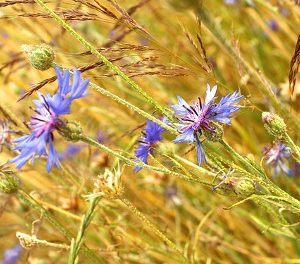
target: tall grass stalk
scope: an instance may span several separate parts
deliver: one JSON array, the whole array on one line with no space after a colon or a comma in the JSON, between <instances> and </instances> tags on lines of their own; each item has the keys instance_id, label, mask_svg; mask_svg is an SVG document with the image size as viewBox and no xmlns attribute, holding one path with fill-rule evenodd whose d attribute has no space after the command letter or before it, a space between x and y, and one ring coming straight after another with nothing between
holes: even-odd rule
<instances>
[{"instance_id":1,"label":"tall grass stalk","mask_svg":"<svg viewBox=\"0 0 300 264\"><path fill-rule=\"evenodd\" d=\"M108 67L111 69L118 75L135 90L146 98L149 103L156 109L158 110L164 115L170 119L171 119L169 112L144 91L139 85L130 78L123 72L120 69L120 68L113 64L91 44L78 33L70 26L58 15L52 10L41 0L35 0L36 3L42 8L59 24L64 28L72 35L85 47Z\"/></svg>"}]
</instances>

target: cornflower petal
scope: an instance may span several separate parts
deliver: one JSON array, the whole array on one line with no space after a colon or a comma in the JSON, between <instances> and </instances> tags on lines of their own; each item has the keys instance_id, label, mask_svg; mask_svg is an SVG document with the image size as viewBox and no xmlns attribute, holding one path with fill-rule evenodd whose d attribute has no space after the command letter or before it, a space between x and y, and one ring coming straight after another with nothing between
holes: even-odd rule
<instances>
[{"instance_id":1,"label":"cornflower petal","mask_svg":"<svg viewBox=\"0 0 300 264\"><path fill-rule=\"evenodd\" d=\"M210 103L214 98L217 90L217 86L215 85L210 91L210 86L211 85L207 84L207 88L206 92L205 103L206 105Z\"/></svg>"},{"instance_id":2,"label":"cornflower petal","mask_svg":"<svg viewBox=\"0 0 300 264\"><path fill-rule=\"evenodd\" d=\"M186 131L178 136L177 137L175 140L173 140L174 143L178 143L183 142L193 143L195 139L195 137L194 133L195 133L193 129L190 129Z\"/></svg>"},{"instance_id":3,"label":"cornflower petal","mask_svg":"<svg viewBox=\"0 0 300 264\"><path fill-rule=\"evenodd\" d=\"M150 120L146 120L146 126L144 130L144 134L141 138L139 147L135 150L135 156L138 158L137 163L141 161L146 164L149 156L149 154L153 154L153 148L156 143L162 140L162 133L166 130L156 123ZM136 166L134 169L135 173L139 171L143 168L140 166Z\"/></svg>"},{"instance_id":4,"label":"cornflower petal","mask_svg":"<svg viewBox=\"0 0 300 264\"><path fill-rule=\"evenodd\" d=\"M177 95L178 104L172 105L171 107L175 112L174 114L178 116L183 116L188 114L189 113L187 109L188 107L189 109L189 105L187 103L182 97L178 96Z\"/></svg>"},{"instance_id":5,"label":"cornflower petal","mask_svg":"<svg viewBox=\"0 0 300 264\"><path fill-rule=\"evenodd\" d=\"M199 136L194 137L196 138L196 146L197 160L200 167L203 162L207 163L206 159L202 143L201 142L198 137Z\"/></svg>"}]
</instances>

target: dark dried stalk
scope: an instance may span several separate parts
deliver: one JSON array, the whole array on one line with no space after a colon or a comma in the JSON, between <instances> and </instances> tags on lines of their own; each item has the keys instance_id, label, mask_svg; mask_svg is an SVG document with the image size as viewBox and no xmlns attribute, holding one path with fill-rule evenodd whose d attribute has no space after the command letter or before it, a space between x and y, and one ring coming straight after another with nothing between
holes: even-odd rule
<instances>
[{"instance_id":1,"label":"dark dried stalk","mask_svg":"<svg viewBox=\"0 0 300 264\"><path fill-rule=\"evenodd\" d=\"M35 3L34 0L4 0L4 1L2 0L1 4L0 2L0 7L4 7L17 4L33 4Z\"/></svg>"},{"instance_id":2,"label":"dark dried stalk","mask_svg":"<svg viewBox=\"0 0 300 264\"><path fill-rule=\"evenodd\" d=\"M295 50L290 63L289 78L289 91L291 96L293 95L296 83L296 76L298 72L300 63L300 36L299 34L295 48ZM300 2L300 0L299 0L299 4Z\"/></svg>"}]
</instances>

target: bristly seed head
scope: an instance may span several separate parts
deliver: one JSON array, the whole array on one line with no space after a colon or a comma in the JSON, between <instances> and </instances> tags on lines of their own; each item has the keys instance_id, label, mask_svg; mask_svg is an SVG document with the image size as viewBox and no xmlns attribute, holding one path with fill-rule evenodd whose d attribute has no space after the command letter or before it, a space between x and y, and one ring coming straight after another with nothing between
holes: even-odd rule
<instances>
[{"instance_id":1,"label":"bristly seed head","mask_svg":"<svg viewBox=\"0 0 300 264\"><path fill-rule=\"evenodd\" d=\"M278 139L282 138L285 135L286 131L286 125L283 119L279 116L275 114L268 112L263 112L262 115L262 120L264 124L264 126L268 133Z\"/></svg>"},{"instance_id":2,"label":"bristly seed head","mask_svg":"<svg viewBox=\"0 0 300 264\"><path fill-rule=\"evenodd\" d=\"M28 59L33 67L39 70L44 71L52 67L53 62L55 57L54 51L52 47L46 44L42 44L38 45L22 45L22 47L23 51L27 54L28 58Z\"/></svg>"},{"instance_id":3,"label":"bristly seed head","mask_svg":"<svg viewBox=\"0 0 300 264\"><path fill-rule=\"evenodd\" d=\"M120 168L119 164L117 169L113 171L107 169L106 168L104 174L99 175L96 180L94 184L94 189L92 194L85 196L89 199L97 197L104 197L108 199L118 199L123 193L123 187L122 183L121 178L123 171L124 170Z\"/></svg>"}]
</instances>

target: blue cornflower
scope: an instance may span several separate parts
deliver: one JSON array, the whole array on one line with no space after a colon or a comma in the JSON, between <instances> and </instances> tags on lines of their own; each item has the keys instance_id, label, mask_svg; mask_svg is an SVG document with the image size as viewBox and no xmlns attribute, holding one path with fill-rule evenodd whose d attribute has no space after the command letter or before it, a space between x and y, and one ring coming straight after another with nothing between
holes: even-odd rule
<instances>
[{"instance_id":1,"label":"blue cornflower","mask_svg":"<svg viewBox=\"0 0 300 264\"><path fill-rule=\"evenodd\" d=\"M13 264L17 262L19 260L21 252L22 252L22 248L19 244L5 251L2 262L0 262L0 264Z\"/></svg>"},{"instance_id":2,"label":"blue cornflower","mask_svg":"<svg viewBox=\"0 0 300 264\"><path fill-rule=\"evenodd\" d=\"M64 160L79 153L82 149L84 146L85 145L75 144L69 144L65 150L65 151L62 152L58 154L59 160Z\"/></svg>"},{"instance_id":3,"label":"blue cornflower","mask_svg":"<svg viewBox=\"0 0 300 264\"><path fill-rule=\"evenodd\" d=\"M86 92L89 82L88 80L82 80L80 72L74 68L73 77L73 81L70 85L70 73L67 69L65 72L61 72L59 68L56 68L56 72L58 80L58 91L52 96L48 93L44 95L39 93L38 95L38 99L33 101L36 107L34 110L35 114L31 118L29 125L31 133L15 140L16 146L16 150L20 152L18 156L9 161L9 163L15 163L19 169L29 160L34 161L36 155L39 156L48 156L47 165L47 171L49 172L54 165L60 166L58 155L54 148L53 141L53 131L65 123L59 117L70 113L70 107L73 100L80 98L86 95Z\"/></svg>"},{"instance_id":4,"label":"blue cornflower","mask_svg":"<svg viewBox=\"0 0 300 264\"><path fill-rule=\"evenodd\" d=\"M161 126L154 122L149 120L146 120L146 127L143 132L143 135L140 140L140 144L138 148L136 149L135 154L137 158L146 164L148 159L149 154L153 154L153 147L155 143L162 140L162 133L163 133L165 129L161 127ZM134 171L137 172L139 171L143 168L138 166L134 168Z\"/></svg>"},{"instance_id":5,"label":"blue cornflower","mask_svg":"<svg viewBox=\"0 0 300 264\"><path fill-rule=\"evenodd\" d=\"M267 21L267 23L270 29L274 30L272 31L277 31L279 29L279 25L277 21L275 19L271 19Z\"/></svg>"},{"instance_id":6,"label":"blue cornflower","mask_svg":"<svg viewBox=\"0 0 300 264\"><path fill-rule=\"evenodd\" d=\"M279 175L281 171L282 171L288 175L291 176L292 172L288 166L288 162L291 157L291 149L281 142L279 141L273 144L273 145L265 147L264 151L264 155L266 159L266 164L270 165L272 167L275 176Z\"/></svg>"},{"instance_id":7,"label":"blue cornflower","mask_svg":"<svg viewBox=\"0 0 300 264\"><path fill-rule=\"evenodd\" d=\"M235 104L239 103L242 100L243 96L237 91L221 98L220 102L215 104L215 95L217 90L217 86L215 86L211 89L209 85L207 85L206 96L203 104L199 96L198 101L189 105L182 97L178 96L178 104L172 105L174 111L174 115L178 121L175 125L180 135L173 141L176 143L183 142L194 143L196 140L197 152L197 158L199 165L206 161L204 150L199 137L205 132L211 134L215 133L215 127L213 122L219 122L225 124L230 124L231 114L241 108Z\"/></svg>"}]
</instances>

